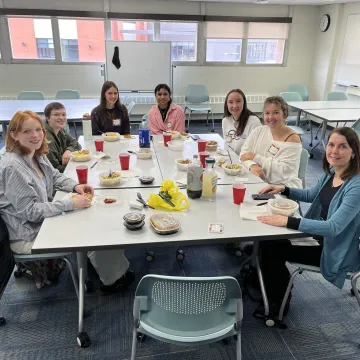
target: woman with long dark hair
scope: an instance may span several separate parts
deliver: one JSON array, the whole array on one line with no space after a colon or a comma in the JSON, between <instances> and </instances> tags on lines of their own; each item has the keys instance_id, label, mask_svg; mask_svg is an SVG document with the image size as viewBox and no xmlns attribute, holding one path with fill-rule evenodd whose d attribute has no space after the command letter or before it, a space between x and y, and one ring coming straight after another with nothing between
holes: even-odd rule
<instances>
[{"instance_id":1,"label":"woman with long dark hair","mask_svg":"<svg viewBox=\"0 0 360 360\"><path fill-rule=\"evenodd\" d=\"M148 114L149 117L150 129L153 134L161 134L166 131L175 131L184 132L185 128L185 115L183 110L180 106L173 103L171 97L171 91L168 85L164 84L158 84L155 89L154 92L156 98L157 104L153 106L150 110Z\"/></svg>"},{"instance_id":2,"label":"woman with long dark hair","mask_svg":"<svg viewBox=\"0 0 360 360\"><path fill-rule=\"evenodd\" d=\"M105 81L102 87L101 93L100 104L92 110L91 114L92 130L92 135L100 135L106 132L116 132L122 135L130 134L130 122L127 109L120 101L118 88L114 82L110 81Z\"/></svg>"},{"instance_id":3,"label":"woman with long dark hair","mask_svg":"<svg viewBox=\"0 0 360 360\"><path fill-rule=\"evenodd\" d=\"M261 264L266 291L269 299L270 309L273 315L277 315L290 278L289 271L285 265L286 261L297 262L310 265L320 266L323 277L339 288L343 287L347 273L359 271L360 265L359 237L360 233L360 144L358 136L354 130L350 128L344 127L335 129L330 133L323 160L324 173L313 187L305 189L294 188L283 185L269 185L262 189L260 193L276 194L280 192L291 199L311 203L309 210L303 218L290 217L281 215L263 216L258 218L262 223L274 226L285 227L310 234L315 237L307 241L308 246L299 246L299 242L286 240L270 241L264 241L260 243ZM261 316L263 312L263 306L261 303L254 315Z\"/></svg>"},{"instance_id":4,"label":"woman with long dark hair","mask_svg":"<svg viewBox=\"0 0 360 360\"><path fill-rule=\"evenodd\" d=\"M226 96L224 106L224 114L225 116L222 121L222 125L223 137L229 147L230 147L239 155L243 145L253 129L261 125L259 118L251 111L247 107L247 103L245 95L241 89L232 89Z\"/></svg>"}]
</instances>

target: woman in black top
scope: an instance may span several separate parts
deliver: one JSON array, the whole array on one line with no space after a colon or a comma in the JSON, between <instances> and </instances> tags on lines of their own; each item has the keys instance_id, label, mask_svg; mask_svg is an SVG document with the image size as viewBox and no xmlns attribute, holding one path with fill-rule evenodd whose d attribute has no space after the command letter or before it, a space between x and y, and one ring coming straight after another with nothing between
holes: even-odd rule
<instances>
[{"instance_id":1,"label":"woman in black top","mask_svg":"<svg viewBox=\"0 0 360 360\"><path fill-rule=\"evenodd\" d=\"M91 113L92 131L92 135L100 135L106 132L116 132L122 135L130 134L130 124L128 112L126 107L120 103L118 88L114 82L106 80L102 87L100 105L93 109Z\"/></svg>"}]
</instances>

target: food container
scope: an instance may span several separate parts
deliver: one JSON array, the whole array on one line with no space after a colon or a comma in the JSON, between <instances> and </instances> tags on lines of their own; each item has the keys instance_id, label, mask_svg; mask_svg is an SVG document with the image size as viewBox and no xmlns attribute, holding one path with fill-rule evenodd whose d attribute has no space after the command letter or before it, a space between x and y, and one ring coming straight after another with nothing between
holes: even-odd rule
<instances>
[{"instance_id":1,"label":"food container","mask_svg":"<svg viewBox=\"0 0 360 360\"><path fill-rule=\"evenodd\" d=\"M190 134L185 132L179 132L179 137L184 140L190 137Z\"/></svg>"},{"instance_id":2,"label":"food container","mask_svg":"<svg viewBox=\"0 0 360 360\"><path fill-rule=\"evenodd\" d=\"M279 198L277 199L270 199L268 203L268 205L273 215L277 215L292 216L299 208L299 204L292 200Z\"/></svg>"},{"instance_id":3,"label":"food container","mask_svg":"<svg viewBox=\"0 0 360 360\"><path fill-rule=\"evenodd\" d=\"M133 231L140 230L145 224L145 223L143 220L141 223L133 225L129 224L126 222L123 223L124 226L129 230Z\"/></svg>"},{"instance_id":4,"label":"food container","mask_svg":"<svg viewBox=\"0 0 360 360\"><path fill-rule=\"evenodd\" d=\"M175 151L182 151L184 148L184 142L180 141L173 140L167 143L169 149Z\"/></svg>"},{"instance_id":5,"label":"food container","mask_svg":"<svg viewBox=\"0 0 360 360\"><path fill-rule=\"evenodd\" d=\"M109 172L103 172L99 174L99 178L101 185L109 186L119 184L121 181L121 176L120 172L112 172L110 177L109 175Z\"/></svg>"},{"instance_id":6,"label":"food container","mask_svg":"<svg viewBox=\"0 0 360 360\"><path fill-rule=\"evenodd\" d=\"M72 159L75 161L80 162L89 161L91 158L91 154L89 150L80 150L82 151L78 151L72 152Z\"/></svg>"},{"instance_id":7,"label":"food container","mask_svg":"<svg viewBox=\"0 0 360 360\"><path fill-rule=\"evenodd\" d=\"M144 149L141 149L135 153L138 159L148 159L152 158L152 154L153 154L151 149L146 148L142 148Z\"/></svg>"},{"instance_id":8,"label":"food container","mask_svg":"<svg viewBox=\"0 0 360 360\"><path fill-rule=\"evenodd\" d=\"M180 228L180 224L178 220L174 218L171 214L165 213L158 213L160 214L155 214L150 217L150 223L152 227L155 232L161 235L166 235L176 233Z\"/></svg>"},{"instance_id":9,"label":"food container","mask_svg":"<svg viewBox=\"0 0 360 360\"><path fill-rule=\"evenodd\" d=\"M177 165L177 168L181 171L187 171L188 167L192 160L191 159L183 158L178 158L180 159L176 159L175 161Z\"/></svg>"},{"instance_id":10,"label":"food container","mask_svg":"<svg viewBox=\"0 0 360 360\"><path fill-rule=\"evenodd\" d=\"M127 213L123 218L128 225L135 225L139 224L144 221L145 217L145 215L141 213L133 212L131 213Z\"/></svg>"},{"instance_id":11,"label":"food container","mask_svg":"<svg viewBox=\"0 0 360 360\"><path fill-rule=\"evenodd\" d=\"M155 178L151 176L141 176L139 179L139 180L141 183L142 184L152 184L154 182Z\"/></svg>"},{"instance_id":12,"label":"food container","mask_svg":"<svg viewBox=\"0 0 360 360\"><path fill-rule=\"evenodd\" d=\"M175 139L176 139L180 137L180 133L177 131L170 131L170 132L172 136L172 140Z\"/></svg>"},{"instance_id":13,"label":"food container","mask_svg":"<svg viewBox=\"0 0 360 360\"><path fill-rule=\"evenodd\" d=\"M107 132L102 135L105 141L111 142L120 140L120 134L115 132Z\"/></svg>"},{"instance_id":14,"label":"food container","mask_svg":"<svg viewBox=\"0 0 360 360\"><path fill-rule=\"evenodd\" d=\"M240 164L227 164L222 166L223 170L224 169L225 174L232 176L236 176L240 174L241 173L242 167Z\"/></svg>"},{"instance_id":15,"label":"food container","mask_svg":"<svg viewBox=\"0 0 360 360\"><path fill-rule=\"evenodd\" d=\"M216 151L218 146L218 143L216 141L212 140L208 141L207 140L206 146L206 150L209 151Z\"/></svg>"}]
</instances>

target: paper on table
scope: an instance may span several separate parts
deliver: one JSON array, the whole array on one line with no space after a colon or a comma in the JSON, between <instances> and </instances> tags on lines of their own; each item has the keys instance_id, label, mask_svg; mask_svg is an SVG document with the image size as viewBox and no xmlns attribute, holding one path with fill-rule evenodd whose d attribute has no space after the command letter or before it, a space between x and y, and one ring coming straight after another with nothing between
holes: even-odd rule
<instances>
[{"instance_id":1,"label":"paper on table","mask_svg":"<svg viewBox=\"0 0 360 360\"><path fill-rule=\"evenodd\" d=\"M264 216L269 215L267 205L259 206L255 206L257 205L246 201L241 204L240 203L239 212L240 218L244 220L257 220L258 215L259 216Z\"/></svg>"},{"instance_id":2,"label":"paper on table","mask_svg":"<svg viewBox=\"0 0 360 360\"><path fill-rule=\"evenodd\" d=\"M234 183L239 182L243 182L243 183L248 181L248 178L246 177L235 177L234 179Z\"/></svg>"},{"instance_id":3,"label":"paper on table","mask_svg":"<svg viewBox=\"0 0 360 360\"><path fill-rule=\"evenodd\" d=\"M103 152L97 152L91 156L94 157L92 158L99 159L105 158L109 158L111 157Z\"/></svg>"}]
</instances>

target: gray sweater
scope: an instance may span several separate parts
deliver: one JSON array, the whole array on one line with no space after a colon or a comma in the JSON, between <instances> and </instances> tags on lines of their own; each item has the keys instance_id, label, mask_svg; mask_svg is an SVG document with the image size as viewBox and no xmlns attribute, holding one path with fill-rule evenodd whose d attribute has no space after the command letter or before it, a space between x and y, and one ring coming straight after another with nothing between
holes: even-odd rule
<instances>
[{"instance_id":1,"label":"gray sweater","mask_svg":"<svg viewBox=\"0 0 360 360\"><path fill-rule=\"evenodd\" d=\"M44 180L41 179L36 171L32 166L28 156L13 152L7 152L0 162L0 214L7 226L9 233L10 241L33 241L37 235L43 220L48 217L58 215L65 211L70 211L74 209L74 201L71 199L52 202L51 201L54 190L62 190L70 192L78 184L74 181L66 177L53 167L45 155L36 158L45 176Z\"/></svg>"}]
</instances>

